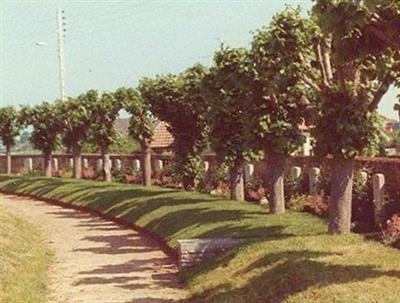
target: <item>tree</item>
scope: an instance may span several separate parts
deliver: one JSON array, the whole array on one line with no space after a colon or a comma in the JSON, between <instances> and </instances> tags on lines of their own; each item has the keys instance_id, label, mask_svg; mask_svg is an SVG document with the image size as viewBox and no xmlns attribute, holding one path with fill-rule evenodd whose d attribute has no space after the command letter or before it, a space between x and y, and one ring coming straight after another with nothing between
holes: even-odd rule
<instances>
[{"instance_id":1,"label":"tree","mask_svg":"<svg viewBox=\"0 0 400 303\"><path fill-rule=\"evenodd\" d=\"M11 149L15 144L15 137L18 136L21 126L18 111L14 107L10 106L5 106L7 107L0 108L0 134L2 142L6 149L6 173L11 175L11 168L12 170L11 161Z\"/></svg>"},{"instance_id":2,"label":"tree","mask_svg":"<svg viewBox=\"0 0 400 303\"><path fill-rule=\"evenodd\" d=\"M345 233L350 231L351 217L351 199L354 159L358 155L363 153L378 137L376 109L380 101L399 73L399 53L394 44L376 40L377 30L365 30L372 24L378 25L374 21L387 16L388 10L399 20L399 1L383 1L369 0L351 1L317 0L313 10L313 18L321 30L321 34L314 37L313 43L320 81L316 81L312 74L308 74L308 83L317 95L319 118L313 133L316 140L316 153L321 156L329 154L333 156L332 166L331 191L329 202L329 212L330 216L329 231L333 233Z\"/></svg>"},{"instance_id":3,"label":"tree","mask_svg":"<svg viewBox=\"0 0 400 303\"><path fill-rule=\"evenodd\" d=\"M150 104L142 97L138 91L130 88L120 88L115 93L115 98L125 105L123 106L127 112L131 114L129 126L129 133L131 137L138 140L141 144L142 158L142 181L145 186L151 186L151 142L154 132L155 121L150 112Z\"/></svg>"},{"instance_id":4,"label":"tree","mask_svg":"<svg viewBox=\"0 0 400 303\"><path fill-rule=\"evenodd\" d=\"M204 99L209 105L209 109L207 117L208 124L210 128L210 142L219 159L227 164L230 170L230 183L231 199L236 200L244 200L244 164L245 160L249 155L247 144L248 130L246 129L247 121L245 113L248 107L246 100L249 96L249 85L252 79L252 76L249 70L249 61L248 52L242 48L234 49L222 47L214 56L214 63L209 72L203 79L203 87Z\"/></svg>"},{"instance_id":5,"label":"tree","mask_svg":"<svg viewBox=\"0 0 400 303\"><path fill-rule=\"evenodd\" d=\"M141 95L151 104L151 110L159 119L168 123L168 129L174 137L174 142L172 148L175 155L175 172L177 177L181 179L185 189L193 189L201 178L202 168L201 154L206 145L207 131L207 126L205 115L207 110L204 100L202 100L200 92L200 84L202 79L206 73L206 69L200 65L196 65L177 75L172 75L158 76L154 79L145 78L140 82L139 89Z\"/></svg>"},{"instance_id":6,"label":"tree","mask_svg":"<svg viewBox=\"0 0 400 303\"><path fill-rule=\"evenodd\" d=\"M247 121L248 121L249 131L252 135L251 144L257 149L264 151L268 162L267 179L267 186L272 213L281 213L285 211L283 179L286 159L292 153L303 143L304 137L299 127L303 122L303 118L305 114L306 103L304 97L307 91L300 77L303 73L304 65L300 64L300 58L304 58L309 61L310 55L308 35L312 29L311 23L300 15L300 9L287 8L286 10L275 15L270 25L257 32L253 39L250 55L254 69L255 77L253 85L253 96L249 106Z\"/></svg>"},{"instance_id":7,"label":"tree","mask_svg":"<svg viewBox=\"0 0 400 303\"><path fill-rule=\"evenodd\" d=\"M46 177L52 177L52 153L55 151L59 144L59 137L61 130L61 126L59 122L59 114L54 105L44 102L41 104L34 107L26 106L21 111L21 119L26 126L32 125L33 129L30 135L30 141L35 149L42 151L44 158L44 169Z\"/></svg>"},{"instance_id":8,"label":"tree","mask_svg":"<svg viewBox=\"0 0 400 303\"><path fill-rule=\"evenodd\" d=\"M82 158L81 154L83 145L88 138L93 120L93 109L98 99L98 93L94 90L90 90L76 98L70 98L64 101L58 101L57 106L60 114L59 118L62 126L63 133L63 137L62 139L64 144L72 153L74 166L73 169L73 177L79 179L82 177Z\"/></svg>"},{"instance_id":9,"label":"tree","mask_svg":"<svg viewBox=\"0 0 400 303\"><path fill-rule=\"evenodd\" d=\"M111 162L109 152L110 154L110 147L115 141L117 137L117 131L115 127L115 121L118 117L119 113L124 104L111 93L103 93L100 98L96 98L92 108L92 117L90 133L90 137L92 142L99 146L103 161L103 175L105 181L111 181Z\"/></svg>"}]
</instances>

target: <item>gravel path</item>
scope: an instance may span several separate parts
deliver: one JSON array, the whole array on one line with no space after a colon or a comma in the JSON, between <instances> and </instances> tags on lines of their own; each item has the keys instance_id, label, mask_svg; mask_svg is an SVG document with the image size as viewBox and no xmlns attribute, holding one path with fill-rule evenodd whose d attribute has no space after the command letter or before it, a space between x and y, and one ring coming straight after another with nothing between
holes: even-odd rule
<instances>
[{"instance_id":1,"label":"gravel path","mask_svg":"<svg viewBox=\"0 0 400 303\"><path fill-rule=\"evenodd\" d=\"M31 222L41 227L50 247L55 253L55 261L50 272L50 297L49 302L61 303L80 303L109 302L128 303L179 302L186 294L177 281L177 268L173 261L160 250L155 243L132 230L124 228L112 222L79 211L68 209L27 198L0 194L0 206L5 208L9 211L27 218Z\"/></svg>"}]
</instances>

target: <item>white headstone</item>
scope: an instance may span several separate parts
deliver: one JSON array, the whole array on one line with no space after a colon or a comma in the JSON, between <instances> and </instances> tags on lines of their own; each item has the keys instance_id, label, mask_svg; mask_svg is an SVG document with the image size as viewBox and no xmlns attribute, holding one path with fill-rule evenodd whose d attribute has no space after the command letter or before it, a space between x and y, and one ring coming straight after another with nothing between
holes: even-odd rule
<instances>
[{"instance_id":1,"label":"white headstone","mask_svg":"<svg viewBox=\"0 0 400 303\"><path fill-rule=\"evenodd\" d=\"M57 172L58 170L58 160L57 158L53 158L52 161L53 161L52 165L53 167L52 166L53 171Z\"/></svg>"},{"instance_id":2,"label":"white headstone","mask_svg":"<svg viewBox=\"0 0 400 303\"><path fill-rule=\"evenodd\" d=\"M303 144L303 155L306 156L310 156L311 152L311 139L310 134L306 133L305 136L305 142Z\"/></svg>"},{"instance_id":3,"label":"white headstone","mask_svg":"<svg viewBox=\"0 0 400 303\"><path fill-rule=\"evenodd\" d=\"M319 190L318 185L319 185L320 173L320 169L315 167L309 169L309 185L310 195L312 195L317 194Z\"/></svg>"},{"instance_id":4,"label":"white headstone","mask_svg":"<svg viewBox=\"0 0 400 303\"><path fill-rule=\"evenodd\" d=\"M115 162L115 164L117 171L121 171L122 169L122 161L120 159L116 159Z\"/></svg>"},{"instance_id":5,"label":"white headstone","mask_svg":"<svg viewBox=\"0 0 400 303\"><path fill-rule=\"evenodd\" d=\"M296 167L292 167L291 172L291 176L296 179L300 178L302 171L300 167L294 166Z\"/></svg>"},{"instance_id":6,"label":"white headstone","mask_svg":"<svg viewBox=\"0 0 400 303\"><path fill-rule=\"evenodd\" d=\"M141 168L141 165L140 160L136 159L134 160L133 161L133 168L135 172L139 172Z\"/></svg>"},{"instance_id":7,"label":"white headstone","mask_svg":"<svg viewBox=\"0 0 400 303\"><path fill-rule=\"evenodd\" d=\"M252 181L254 176L254 165L249 163L245 165L245 178L246 182Z\"/></svg>"},{"instance_id":8,"label":"white headstone","mask_svg":"<svg viewBox=\"0 0 400 303\"><path fill-rule=\"evenodd\" d=\"M23 161L25 162L24 164L25 168L28 172L32 172L33 170L33 162L32 158L27 158Z\"/></svg>"},{"instance_id":9,"label":"white headstone","mask_svg":"<svg viewBox=\"0 0 400 303\"><path fill-rule=\"evenodd\" d=\"M361 171L360 173L360 177L362 181L363 184L366 184L368 180L368 173L364 171Z\"/></svg>"},{"instance_id":10,"label":"white headstone","mask_svg":"<svg viewBox=\"0 0 400 303\"><path fill-rule=\"evenodd\" d=\"M209 162L208 161L204 161L204 172L207 172L209 169Z\"/></svg>"},{"instance_id":11,"label":"white headstone","mask_svg":"<svg viewBox=\"0 0 400 303\"><path fill-rule=\"evenodd\" d=\"M155 161L155 169L157 172L161 172L163 168L163 161L159 159Z\"/></svg>"},{"instance_id":12,"label":"white headstone","mask_svg":"<svg viewBox=\"0 0 400 303\"><path fill-rule=\"evenodd\" d=\"M385 199L384 194L384 192L385 178L383 174L374 174L373 179L373 191L374 203L375 205L379 205L383 204Z\"/></svg>"},{"instance_id":13,"label":"white headstone","mask_svg":"<svg viewBox=\"0 0 400 303\"><path fill-rule=\"evenodd\" d=\"M86 158L84 158L83 161L83 167L84 169L88 169L89 167L88 159Z\"/></svg>"},{"instance_id":14,"label":"white headstone","mask_svg":"<svg viewBox=\"0 0 400 303\"><path fill-rule=\"evenodd\" d=\"M74 161L71 157L69 160L70 168L72 169L74 165Z\"/></svg>"},{"instance_id":15,"label":"white headstone","mask_svg":"<svg viewBox=\"0 0 400 303\"><path fill-rule=\"evenodd\" d=\"M103 159L99 159L97 160L97 164L96 167L97 165L97 170L100 171L103 169Z\"/></svg>"}]
</instances>

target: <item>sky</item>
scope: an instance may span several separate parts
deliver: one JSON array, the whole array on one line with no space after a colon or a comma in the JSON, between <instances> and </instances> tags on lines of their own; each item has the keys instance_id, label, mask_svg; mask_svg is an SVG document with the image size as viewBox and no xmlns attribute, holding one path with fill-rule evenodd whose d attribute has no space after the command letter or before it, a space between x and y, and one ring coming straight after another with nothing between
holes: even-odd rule
<instances>
[{"instance_id":1,"label":"sky","mask_svg":"<svg viewBox=\"0 0 400 303\"><path fill-rule=\"evenodd\" d=\"M60 98L58 56L57 23L56 15L58 7L65 11L65 37L66 95L75 96L88 90L110 91L122 86L135 87L139 79L165 73L177 73L197 63L210 65L214 53L222 43L234 47L249 47L252 37L252 32L269 23L273 15L284 8L286 4L302 6L305 11L311 9L312 0L260 0L256 1L212 0L139 1L85 0L78 1L36 0L27 1L13 0L0 0L0 106L8 105L37 104L43 101L53 101ZM398 90L391 88L380 104L379 112L391 118L398 118L398 114L392 110ZM47 45L38 46L35 42L43 42Z\"/></svg>"}]
</instances>

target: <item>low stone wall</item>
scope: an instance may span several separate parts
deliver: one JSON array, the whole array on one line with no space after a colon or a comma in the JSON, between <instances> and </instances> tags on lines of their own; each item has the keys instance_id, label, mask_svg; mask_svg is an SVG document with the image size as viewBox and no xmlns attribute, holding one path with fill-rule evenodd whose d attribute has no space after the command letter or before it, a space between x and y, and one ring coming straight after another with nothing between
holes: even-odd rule
<instances>
[{"instance_id":1,"label":"low stone wall","mask_svg":"<svg viewBox=\"0 0 400 303\"><path fill-rule=\"evenodd\" d=\"M214 257L219 254L223 253L231 249L236 246L240 243L240 239L228 238L212 238L208 239L192 239L178 240L179 248L179 255L178 264L180 270L185 270L192 267L198 263L205 260L210 259Z\"/></svg>"}]
</instances>

